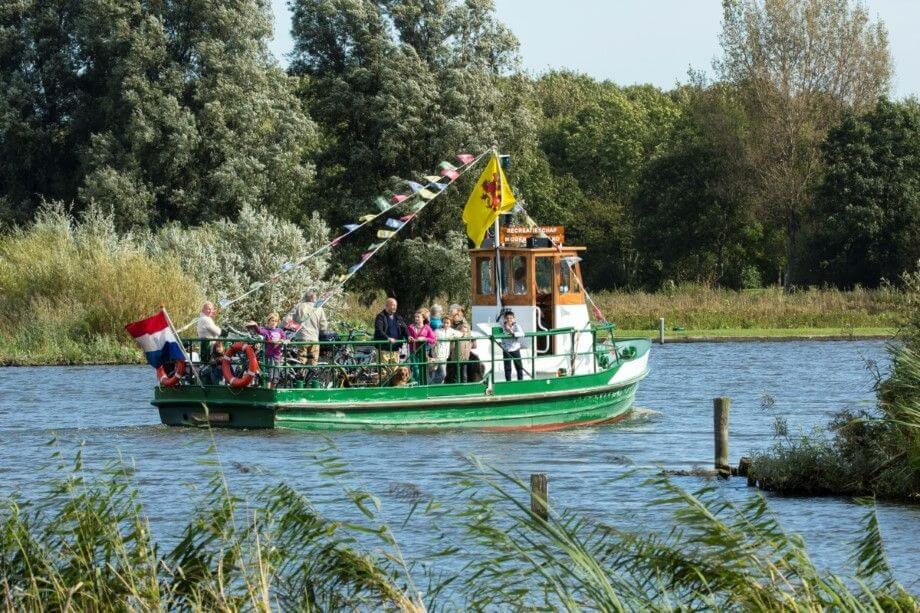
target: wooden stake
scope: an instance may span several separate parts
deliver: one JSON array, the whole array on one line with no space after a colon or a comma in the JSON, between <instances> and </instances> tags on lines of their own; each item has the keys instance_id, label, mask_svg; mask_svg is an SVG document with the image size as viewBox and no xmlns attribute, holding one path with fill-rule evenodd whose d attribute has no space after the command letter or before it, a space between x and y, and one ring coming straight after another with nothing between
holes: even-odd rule
<instances>
[{"instance_id":1,"label":"wooden stake","mask_svg":"<svg viewBox=\"0 0 920 613\"><path fill-rule=\"evenodd\" d=\"M663 317L659 319L659 344L663 345L665 341L665 320Z\"/></svg>"},{"instance_id":2,"label":"wooden stake","mask_svg":"<svg viewBox=\"0 0 920 613\"><path fill-rule=\"evenodd\" d=\"M721 477L726 477L730 476L731 472L728 459L729 451L729 415L731 399L727 397L713 398L714 440L714 467Z\"/></svg>"},{"instance_id":3,"label":"wooden stake","mask_svg":"<svg viewBox=\"0 0 920 613\"><path fill-rule=\"evenodd\" d=\"M531 474L530 480L531 486L531 510L533 514L545 520L548 518L548 479L546 474L540 473Z\"/></svg>"}]
</instances>

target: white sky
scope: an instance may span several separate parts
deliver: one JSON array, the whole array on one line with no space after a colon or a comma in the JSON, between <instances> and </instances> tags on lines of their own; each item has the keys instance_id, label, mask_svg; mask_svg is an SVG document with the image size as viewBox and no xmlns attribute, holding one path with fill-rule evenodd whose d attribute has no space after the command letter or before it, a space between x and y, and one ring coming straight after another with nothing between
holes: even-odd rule
<instances>
[{"instance_id":1,"label":"white sky","mask_svg":"<svg viewBox=\"0 0 920 613\"><path fill-rule=\"evenodd\" d=\"M719 54L718 41L721 17L721 0L569 0L562 2L539 0L494 0L498 18L508 25L520 40L522 61L525 68L536 75L550 68L568 68L624 85L647 82L668 89L686 78L688 67L712 73L712 60ZM895 71L891 93L897 98L920 94L920 0L865 0L871 15L884 21L888 29ZM270 49L283 64L287 63L284 57L291 49L290 16L286 0L272 0L276 34Z\"/></svg>"}]
</instances>

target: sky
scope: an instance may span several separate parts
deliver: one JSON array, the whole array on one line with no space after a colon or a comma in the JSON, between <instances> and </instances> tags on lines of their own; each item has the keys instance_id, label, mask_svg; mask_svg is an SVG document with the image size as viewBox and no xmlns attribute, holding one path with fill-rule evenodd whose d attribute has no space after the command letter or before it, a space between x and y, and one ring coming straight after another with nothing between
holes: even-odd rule
<instances>
[{"instance_id":1,"label":"sky","mask_svg":"<svg viewBox=\"0 0 920 613\"><path fill-rule=\"evenodd\" d=\"M712 74L712 61L719 53L718 36L721 24L721 0L566 0L562 2L542 0L494 0L498 18L511 28L520 41L523 67L535 75L552 68L566 68L625 85L647 82L668 90L679 82L686 82L689 67ZM897 98L920 94L920 0L865 0L870 16L883 20L888 29L890 49L894 64L892 95ZM292 48L287 0L272 0L276 33L270 49L282 64L286 64L285 56Z\"/></svg>"}]
</instances>

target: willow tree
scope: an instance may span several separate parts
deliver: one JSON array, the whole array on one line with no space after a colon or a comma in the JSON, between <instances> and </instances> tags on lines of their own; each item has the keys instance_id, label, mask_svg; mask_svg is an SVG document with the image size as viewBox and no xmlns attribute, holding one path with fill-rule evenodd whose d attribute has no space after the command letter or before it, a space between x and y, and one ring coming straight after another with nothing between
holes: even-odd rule
<instances>
[{"instance_id":1,"label":"willow tree","mask_svg":"<svg viewBox=\"0 0 920 613\"><path fill-rule=\"evenodd\" d=\"M879 22L872 23L865 6L849 0L724 0L724 18L721 40L723 55L715 64L722 77L742 90L751 121L747 150L758 181L758 200L767 214L786 230L786 252L774 255L777 265L793 275L800 231L823 167L819 145L847 110L863 110L872 107L879 96L887 93L892 68L885 26Z\"/></svg>"}]
</instances>

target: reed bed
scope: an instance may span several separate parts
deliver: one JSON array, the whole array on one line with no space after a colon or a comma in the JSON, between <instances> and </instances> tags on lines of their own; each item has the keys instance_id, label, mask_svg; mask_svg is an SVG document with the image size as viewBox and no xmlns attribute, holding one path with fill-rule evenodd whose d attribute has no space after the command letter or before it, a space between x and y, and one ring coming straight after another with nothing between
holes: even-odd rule
<instances>
[{"instance_id":1,"label":"reed bed","mask_svg":"<svg viewBox=\"0 0 920 613\"><path fill-rule=\"evenodd\" d=\"M407 516L431 524L440 548L425 565L405 558L388 524L380 520L381 499L359 489L342 488L342 496L353 503L363 521L327 519L302 493L284 484L270 485L246 500L229 491L214 453L203 460L215 466L212 482L173 546L162 546L152 535L127 468L115 464L89 478L78 453L72 470L50 480L40 500L9 499L0 509L0 600L6 610L344 610L674 610L916 610L920 603L896 581L887 562L873 507L869 503L853 551L855 576L846 579L815 568L800 537L785 533L760 495L739 506L724 500L714 485L690 493L661 476L645 483L650 505L670 511L672 525L653 532L626 529L557 509L552 499L548 519L530 513L528 486L513 476L470 460L466 468L454 474L455 494L444 504L415 495ZM326 449L317 456L323 477L338 484L351 482L346 463ZM438 559L454 560L455 572L437 575Z\"/></svg>"},{"instance_id":2,"label":"reed bed","mask_svg":"<svg viewBox=\"0 0 920 613\"><path fill-rule=\"evenodd\" d=\"M31 227L12 231L0 241L0 357L0 363L74 363L90 361L124 362L137 360L137 350L130 351L123 328L125 324L154 312L160 304L166 304L175 316L185 317L195 312L202 296L196 284L181 272L175 263L165 258L152 258L130 238L117 235L107 217L90 215L77 224L63 209L51 207L43 211Z\"/></svg>"},{"instance_id":3,"label":"reed bed","mask_svg":"<svg viewBox=\"0 0 920 613\"><path fill-rule=\"evenodd\" d=\"M592 296L606 316L624 330L657 330L659 317L665 317L667 328L680 327L691 330L828 328L840 329L859 328L895 328L906 301L905 293L892 287L870 290L859 288L849 291L830 289L809 289L788 293L779 288L738 291L695 285L681 285L669 291L649 292L599 292Z\"/></svg>"}]
</instances>

